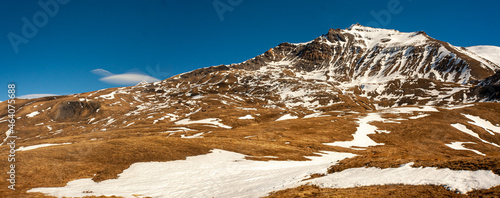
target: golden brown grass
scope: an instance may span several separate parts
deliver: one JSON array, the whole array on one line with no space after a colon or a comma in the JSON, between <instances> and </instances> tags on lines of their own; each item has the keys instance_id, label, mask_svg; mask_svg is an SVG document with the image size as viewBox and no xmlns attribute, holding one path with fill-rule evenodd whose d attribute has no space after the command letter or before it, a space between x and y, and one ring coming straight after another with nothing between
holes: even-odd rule
<instances>
[{"instance_id":1,"label":"golden brown grass","mask_svg":"<svg viewBox=\"0 0 500 198\"><path fill-rule=\"evenodd\" d=\"M300 187L280 191L271 193L267 198L312 198L346 197L361 197L359 198L384 197L400 198L415 197L431 198L436 197L466 197L468 196L455 193L447 190L443 187L439 186L423 185L394 185L374 186L370 186L351 188L334 189L326 188L321 188L314 186L305 185Z\"/></svg>"},{"instance_id":2,"label":"golden brown grass","mask_svg":"<svg viewBox=\"0 0 500 198\"><path fill-rule=\"evenodd\" d=\"M187 157L208 153L210 149L222 149L244 154L253 160L270 160L261 156L277 156L279 160L308 160L303 156L310 156L321 150L355 153L357 157L343 160L339 164L330 168L330 172L341 171L348 168L370 166L385 168L394 167L410 162L415 162L415 166L431 166L445 168L472 170L484 169L498 172L500 162L499 149L488 144L480 143L469 147L487 153L486 158L469 151L459 151L448 148L443 144L455 141L478 141L451 127L449 123L461 123L478 133L483 139L500 144L499 137L490 135L481 128L467 123L467 119L459 113L465 113L479 116L496 124L500 123L500 104L479 104L474 107L447 111L443 110L421 119L401 122L401 124L385 123L372 123L380 129L391 131L370 136L374 141L384 143L384 146L371 147L364 151L360 151L344 148L327 146L321 143L352 140L352 135L356 130L357 125L354 121L365 114L350 114L338 117L334 116L317 118L273 121L287 112L259 109L256 120L238 120L237 117L255 113L251 111L236 111L230 108L207 107L205 111L192 117L193 120L214 117L221 118L223 123L235 127L229 130L202 125L192 125L188 127L199 131L180 132L170 135L162 132L178 126L170 122L163 122L153 125L148 121L136 121L136 124L126 128L118 127L108 127L108 131L92 130L92 125L81 122L50 123L55 127L64 129L64 133L46 138L36 138L37 134L47 134L32 125L40 120L29 120L29 126L20 126L20 133L24 139L19 139L19 146L34 145L44 143L61 143L70 142L74 144L41 148L34 150L18 152L17 190L13 192L4 188L0 190L0 194L7 196L28 197L44 197L40 194L25 194L26 190L37 187L64 186L67 182L81 178L92 178L97 181L114 178L133 163L140 162L181 160ZM395 186L360 187L355 190L329 189L321 189L314 187L303 187L307 193L292 190L286 194L275 196L331 196L323 192L335 192L332 196L348 196L358 192L362 195L384 196L401 195L409 186ZM424 196L428 193L437 193L444 196L450 193L441 187L427 186L420 186L417 192ZM204 134L204 138L196 139L181 139L180 134L190 135L209 131L213 132ZM7 161L3 159L0 163L0 171L7 171ZM0 153L8 153L8 147L1 146ZM7 186L6 181L0 181L0 186ZM412 115L398 115L393 117L408 117ZM82 125L88 127L84 129L77 128ZM109 114L104 111L103 118ZM492 189L493 194L499 190ZM390 114L383 115L391 118Z\"/></svg>"},{"instance_id":3,"label":"golden brown grass","mask_svg":"<svg viewBox=\"0 0 500 198\"><path fill-rule=\"evenodd\" d=\"M333 118L327 119L313 118L298 122L292 120L245 126L230 130L217 130L200 139L184 139L163 133L151 132L135 133L125 130L121 130L80 134L72 136L65 136L42 141L38 140L27 141L31 145L43 143L54 143L73 142L73 144L40 148L35 150L17 152L18 165L16 191L1 190L2 194L13 195L17 193L23 194L26 190L36 187L63 186L68 182L80 178L92 178L96 181L100 181L113 178L134 163L139 162L180 160L186 157L208 153L210 149L217 148L249 155L249 159L260 160L268 160L264 158L256 158L260 156L276 156L283 160L306 160L305 156L310 156L321 150L336 150L320 143L329 142L342 139L342 137L348 138L355 128L347 118ZM0 161L1 171L6 171L7 161ZM7 152L8 147L2 146L0 150L1 154ZM5 181L1 181L0 185L6 185ZM88 140L91 138L97 138L97 140ZM338 120L332 123L331 119ZM338 134L338 137L331 134Z\"/></svg>"}]
</instances>

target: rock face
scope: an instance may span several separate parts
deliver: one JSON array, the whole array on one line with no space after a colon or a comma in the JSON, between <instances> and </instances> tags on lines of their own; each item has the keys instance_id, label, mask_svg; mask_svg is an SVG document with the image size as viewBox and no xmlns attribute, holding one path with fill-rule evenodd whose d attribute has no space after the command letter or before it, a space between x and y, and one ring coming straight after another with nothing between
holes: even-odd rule
<instances>
[{"instance_id":1,"label":"rock face","mask_svg":"<svg viewBox=\"0 0 500 198\"><path fill-rule=\"evenodd\" d=\"M59 121L74 121L85 120L90 116L94 114L100 106L99 103L95 102L72 101L71 101L64 101L57 104L56 104L54 109L51 113L54 120Z\"/></svg>"},{"instance_id":2,"label":"rock face","mask_svg":"<svg viewBox=\"0 0 500 198\"><path fill-rule=\"evenodd\" d=\"M380 80L385 77L397 76L405 78L410 77L426 78L440 81L465 83L471 80L483 79L493 74L498 65L480 57L465 49L456 47L444 42L433 39L423 32L403 33L398 31L366 27L359 25L354 25L345 30L330 29L328 33L309 42L296 44L284 43L253 59L241 64L246 65L262 65L262 61L269 62L291 61L287 64L293 66L300 71L308 71L323 70L332 72L328 75L337 80L341 77L347 77L345 81L360 79L364 77L376 77ZM254 69L257 67L250 67L247 69Z\"/></svg>"},{"instance_id":3,"label":"rock face","mask_svg":"<svg viewBox=\"0 0 500 198\"><path fill-rule=\"evenodd\" d=\"M483 80L476 86L472 89L472 95L481 100L482 101L499 101L500 99L500 70L493 75Z\"/></svg>"}]
</instances>

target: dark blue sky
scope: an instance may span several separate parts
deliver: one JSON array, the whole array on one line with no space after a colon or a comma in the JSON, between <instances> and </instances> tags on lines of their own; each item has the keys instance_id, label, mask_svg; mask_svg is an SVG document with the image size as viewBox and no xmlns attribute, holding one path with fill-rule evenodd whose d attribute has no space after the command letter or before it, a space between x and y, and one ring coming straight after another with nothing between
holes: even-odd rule
<instances>
[{"instance_id":1,"label":"dark blue sky","mask_svg":"<svg viewBox=\"0 0 500 198\"><path fill-rule=\"evenodd\" d=\"M2 89L4 93L0 93L0 100L7 100L7 84L12 82L17 84L18 95L37 94L67 94L91 91L99 89L119 86L101 78L115 74L133 73L144 76L149 76L162 80L176 74L208 66L241 62L264 52L282 42L303 42L311 40L327 32L330 27L344 29L357 22L363 25L373 25L408 32L424 30L431 36L458 46L489 45L499 46L500 1L467 1L463 0L449 1L385 0L315 1L279 0L188 0L184 1L162 0L138 1L110 0L43 0L39 1L17 0L1 0L0 9L0 64L2 68L0 75ZM102 69L113 73L90 72L95 69ZM50 5L47 12L38 2Z\"/></svg>"}]
</instances>

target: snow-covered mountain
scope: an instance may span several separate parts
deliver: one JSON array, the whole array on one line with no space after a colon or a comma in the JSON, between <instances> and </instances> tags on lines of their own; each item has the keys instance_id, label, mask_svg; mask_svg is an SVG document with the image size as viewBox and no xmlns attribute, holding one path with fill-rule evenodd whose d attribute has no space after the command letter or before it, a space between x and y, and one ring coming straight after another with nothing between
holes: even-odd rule
<instances>
[{"instance_id":1,"label":"snow-covered mountain","mask_svg":"<svg viewBox=\"0 0 500 198\"><path fill-rule=\"evenodd\" d=\"M490 97L470 94L471 88L478 85L478 81L494 75L500 66L471 52L466 49L433 39L422 32L402 33L398 31L366 27L356 24L345 30L331 29L328 33L308 42L295 44L283 43L254 58L239 64L225 65L197 70L189 73L180 75L167 81L179 82L188 79L197 90L214 89L212 85L223 84L215 88L224 93L226 84L231 86L230 91L241 90L239 93L249 97L275 97L281 100L267 100L273 104L280 104L290 107L294 106L325 107L344 100L342 96L348 95L349 100L366 99L371 106L383 107L416 104L452 104L485 100ZM225 79L226 81L199 84L200 80L208 82L207 78L218 79ZM323 100L317 95L322 95L330 100Z\"/></svg>"},{"instance_id":2,"label":"snow-covered mountain","mask_svg":"<svg viewBox=\"0 0 500 198\"><path fill-rule=\"evenodd\" d=\"M475 46L467 47L468 50L473 52L493 62L498 65L500 65L500 47L496 46L480 45L479 46Z\"/></svg>"},{"instance_id":3,"label":"snow-covered mountain","mask_svg":"<svg viewBox=\"0 0 500 198\"><path fill-rule=\"evenodd\" d=\"M490 191L473 190L491 188L500 194L500 165L500 127L500 91L500 65L492 57L484 54L491 48L462 48L435 39L422 32L405 32L367 27L357 24L345 29L331 29L325 34L305 43L283 43L249 60L236 64L208 67L177 75L159 82L152 83L142 82L134 86L107 89L71 95L16 100L16 134L7 131L1 138L0 152L9 152L8 142L13 138L23 147L17 150L20 159L27 164L18 170L18 177L32 179L19 181L20 194L40 192L57 196L116 195L127 197L140 197L177 195L181 197L205 196L228 197L242 196L251 197L265 196L272 191L290 189L281 197L288 197L298 190L311 187L297 187L312 184L326 188L347 188L356 195L356 186L385 185L391 191L391 184L417 185L424 192L451 194L447 189L463 193L472 192L484 195ZM5 101L0 104L0 127L7 128L10 121ZM366 178L370 175L385 178L380 180ZM304 162L286 162L286 160L311 160ZM8 167L5 160L0 162L1 167ZM37 167L36 171L24 167L29 166ZM58 186L62 188L36 188ZM435 185L448 187L436 189ZM411 175L402 178L402 173ZM142 180L138 186L136 179Z\"/></svg>"}]
</instances>

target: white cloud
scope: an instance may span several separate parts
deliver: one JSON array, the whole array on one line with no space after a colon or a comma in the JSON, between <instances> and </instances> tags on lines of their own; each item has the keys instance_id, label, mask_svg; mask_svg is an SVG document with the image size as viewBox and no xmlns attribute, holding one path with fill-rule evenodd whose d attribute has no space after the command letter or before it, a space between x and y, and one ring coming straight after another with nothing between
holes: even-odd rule
<instances>
[{"instance_id":1,"label":"white cloud","mask_svg":"<svg viewBox=\"0 0 500 198\"><path fill-rule=\"evenodd\" d=\"M104 76L98 80L100 80L100 81L112 84L119 85L134 85L144 81L148 82L148 83L160 81L160 80L151 76L143 74L137 73L132 73L114 74L106 70L102 69L95 69L91 71L91 72L97 75Z\"/></svg>"},{"instance_id":2,"label":"white cloud","mask_svg":"<svg viewBox=\"0 0 500 198\"><path fill-rule=\"evenodd\" d=\"M118 74L105 77L100 79L101 81L112 84L125 85L133 84L137 84L143 81L147 81L149 83L153 82L160 81L160 80L150 76L141 74L130 73L127 73L123 74Z\"/></svg>"},{"instance_id":3,"label":"white cloud","mask_svg":"<svg viewBox=\"0 0 500 198\"><path fill-rule=\"evenodd\" d=\"M106 70L102 69L95 69L91 71L93 73L97 75L103 76L105 77L113 75L114 74Z\"/></svg>"},{"instance_id":4,"label":"white cloud","mask_svg":"<svg viewBox=\"0 0 500 198\"><path fill-rule=\"evenodd\" d=\"M56 94L29 94L27 95L18 96L17 98L22 99L31 99L44 97L53 96L60 96Z\"/></svg>"}]
</instances>

